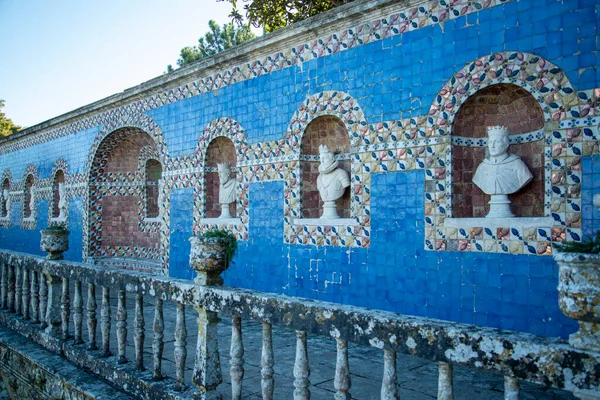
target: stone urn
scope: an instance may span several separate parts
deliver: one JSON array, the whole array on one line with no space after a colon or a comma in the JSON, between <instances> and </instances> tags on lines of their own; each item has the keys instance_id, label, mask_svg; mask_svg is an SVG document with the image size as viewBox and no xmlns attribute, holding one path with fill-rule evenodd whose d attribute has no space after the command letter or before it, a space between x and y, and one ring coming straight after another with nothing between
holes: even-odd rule
<instances>
[{"instance_id":1,"label":"stone urn","mask_svg":"<svg viewBox=\"0 0 600 400\"><path fill-rule=\"evenodd\" d=\"M41 236L40 249L48 253L47 259L52 260L58 260L63 259L63 252L67 251L69 247L68 244L68 239L69 231L65 229L46 229L41 231Z\"/></svg>"},{"instance_id":2,"label":"stone urn","mask_svg":"<svg viewBox=\"0 0 600 400\"><path fill-rule=\"evenodd\" d=\"M559 306L562 312L568 317L576 320L579 324L579 330L569 336L569 345L578 348L600 351L600 254L558 252L553 255L559 267L559 282L558 286L559 298Z\"/></svg>"},{"instance_id":3,"label":"stone urn","mask_svg":"<svg viewBox=\"0 0 600 400\"><path fill-rule=\"evenodd\" d=\"M229 267L229 260L227 260L227 248L229 245L229 239L224 237L215 237L193 236L189 238L191 245L190 256L189 260L191 268L195 270L198 274L195 280L196 284L207 285L223 285L223 278L219 275Z\"/></svg>"}]
</instances>

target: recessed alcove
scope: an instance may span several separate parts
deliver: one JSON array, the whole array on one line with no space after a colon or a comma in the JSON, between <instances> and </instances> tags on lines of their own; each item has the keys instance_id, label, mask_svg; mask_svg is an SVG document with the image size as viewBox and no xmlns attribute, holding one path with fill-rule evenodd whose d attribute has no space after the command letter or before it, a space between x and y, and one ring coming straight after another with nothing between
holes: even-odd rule
<instances>
[{"instance_id":1,"label":"recessed alcove","mask_svg":"<svg viewBox=\"0 0 600 400\"><path fill-rule=\"evenodd\" d=\"M34 178L31 174L27 176L25 183L23 202L23 219L34 219L34 211L32 206Z\"/></svg>"},{"instance_id":2,"label":"recessed alcove","mask_svg":"<svg viewBox=\"0 0 600 400\"><path fill-rule=\"evenodd\" d=\"M222 210L222 206L219 202L219 195L220 181L218 169L219 164L227 163L231 168L230 178L237 179L236 169L237 161L236 151L232 140L224 136L220 136L215 138L210 142L206 151L205 162L205 212L201 222L208 224L225 224L234 226L241 225L241 219L237 217L238 199L229 204L229 211L232 218L220 218Z\"/></svg>"},{"instance_id":3,"label":"recessed alcove","mask_svg":"<svg viewBox=\"0 0 600 400\"><path fill-rule=\"evenodd\" d=\"M60 210L61 194L64 196L65 195L64 191L61 193L60 187L65 184L65 178L63 170L57 170L55 174L54 173L54 178L52 184L52 219L56 220L60 218ZM63 215L62 219L66 218Z\"/></svg>"},{"instance_id":4,"label":"recessed alcove","mask_svg":"<svg viewBox=\"0 0 600 400\"><path fill-rule=\"evenodd\" d=\"M9 179L7 177L2 183L0 190L2 190L2 202L0 205L0 218L4 219L8 219L9 217L9 209L10 205L9 201L10 183Z\"/></svg>"},{"instance_id":5,"label":"recessed alcove","mask_svg":"<svg viewBox=\"0 0 600 400\"><path fill-rule=\"evenodd\" d=\"M350 204L351 198L350 189L346 189L342 197L336 201L336 209L340 219L329 219L326 224L320 217L323 211L323 202L320 197L317 187L317 178L319 174L319 145L325 145L336 154L339 163L339 167L349 173L351 172L351 160L346 156L350 151L350 142L348 133L344 124L338 117L326 115L315 118L306 128L302 139L300 164L301 176L301 196L302 202L301 219L295 219L295 224L308 225L313 221L315 225L347 225L351 215L350 210Z\"/></svg>"},{"instance_id":6,"label":"recessed alcove","mask_svg":"<svg viewBox=\"0 0 600 400\"><path fill-rule=\"evenodd\" d=\"M486 155L487 147L477 140L487 138L487 127L500 125L508 127L511 136L539 131L544 128L544 116L538 102L527 90L512 84L497 84L483 88L468 98L460 108L454 120L452 132L453 139L452 154L452 203L451 216L455 218L472 218L483 217L488 214L490 196L485 194L472 181L475 171ZM519 155L533 175L533 180L519 191L508 196L514 214L519 217L539 217L544 215L544 151L545 141L541 138L537 137L531 140L526 139L510 145L509 153ZM460 144L455 142L460 137Z\"/></svg>"},{"instance_id":7,"label":"recessed alcove","mask_svg":"<svg viewBox=\"0 0 600 400\"><path fill-rule=\"evenodd\" d=\"M97 149L92 163L89 180L90 201L89 205L90 225L96 233L90 237L88 258L97 264L149 272L160 272L160 257L159 253L160 237L159 221L146 220L147 210L143 206L148 195L156 197L154 213L158 216L158 189L148 192L147 182L148 176L158 183L162 169L160 162L153 160L149 164L144 154L156 152L156 144L149 134L138 128L127 127L116 130L104 138Z\"/></svg>"}]
</instances>

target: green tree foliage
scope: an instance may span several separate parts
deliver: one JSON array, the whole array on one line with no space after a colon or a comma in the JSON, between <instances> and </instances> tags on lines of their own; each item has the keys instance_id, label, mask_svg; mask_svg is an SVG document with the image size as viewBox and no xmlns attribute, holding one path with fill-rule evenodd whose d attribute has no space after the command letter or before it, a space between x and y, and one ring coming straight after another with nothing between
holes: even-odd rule
<instances>
[{"instance_id":1,"label":"green tree foliage","mask_svg":"<svg viewBox=\"0 0 600 400\"><path fill-rule=\"evenodd\" d=\"M20 126L14 124L11 119L7 118L2 110L5 104L4 100L0 100L0 137L6 137L22 129Z\"/></svg>"},{"instance_id":2,"label":"green tree foliage","mask_svg":"<svg viewBox=\"0 0 600 400\"><path fill-rule=\"evenodd\" d=\"M244 10L249 24L256 27L261 27L268 33L326 11L342 4L348 3L353 0L244 0ZM237 8L238 0L216 0L219 1L228 1L232 6L232 11L230 17L239 24L243 23L244 18Z\"/></svg>"},{"instance_id":3,"label":"green tree foliage","mask_svg":"<svg viewBox=\"0 0 600 400\"><path fill-rule=\"evenodd\" d=\"M237 27L232 23L225 24L221 27L213 20L209 20L209 32L199 39L197 46L187 47L182 48L180 52L180 56L176 63L179 67L215 54L255 38L256 37L248 24L242 24ZM170 64L167 68L167 72L172 72L174 69Z\"/></svg>"}]
</instances>

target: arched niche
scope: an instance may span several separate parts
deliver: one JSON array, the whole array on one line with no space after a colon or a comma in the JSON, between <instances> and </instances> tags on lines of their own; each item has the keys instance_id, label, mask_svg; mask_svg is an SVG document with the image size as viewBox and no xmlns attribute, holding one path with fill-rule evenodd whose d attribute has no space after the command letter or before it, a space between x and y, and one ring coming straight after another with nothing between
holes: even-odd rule
<instances>
[{"instance_id":1,"label":"arched niche","mask_svg":"<svg viewBox=\"0 0 600 400\"><path fill-rule=\"evenodd\" d=\"M319 162L319 145L325 145L336 154L340 168L351 174L351 162L349 158L339 156L348 155L350 151L350 142L347 130L342 120L335 116L325 115L314 118L307 126L302 137L300 165L301 177L301 195L302 203L301 218L320 218L323 210L323 202L320 197L317 187L317 182ZM343 196L336 203L337 213L342 218L349 218L351 214L350 204L351 200L350 190L346 189Z\"/></svg>"},{"instance_id":2,"label":"arched niche","mask_svg":"<svg viewBox=\"0 0 600 400\"><path fill-rule=\"evenodd\" d=\"M160 229L156 226L149 228L144 222L146 212L144 208L146 193L146 180L147 152L158 153L156 143L148 133L136 127L124 127L108 134L99 144L93 158L89 176L89 228L88 254L98 264L150 272L160 272Z\"/></svg>"},{"instance_id":3,"label":"arched niche","mask_svg":"<svg viewBox=\"0 0 600 400\"><path fill-rule=\"evenodd\" d=\"M35 201L33 192L34 178L32 174L28 174L26 178L24 187L23 206L23 219L34 219L34 201Z\"/></svg>"},{"instance_id":4,"label":"arched niche","mask_svg":"<svg viewBox=\"0 0 600 400\"><path fill-rule=\"evenodd\" d=\"M9 212L10 204L9 200L10 186L10 180L7 178L5 178L2 183L0 196L0 218L9 218Z\"/></svg>"},{"instance_id":5,"label":"arched niche","mask_svg":"<svg viewBox=\"0 0 600 400\"><path fill-rule=\"evenodd\" d=\"M65 206L66 200L65 196L66 196L64 185L65 185L65 175L63 171L59 169L54 175L54 178L52 182L52 219L66 218L65 212L67 207ZM62 213L60 212L62 207Z\"/></svg>"},{"instance_id":6,"label":"arched niche","mask_svg":"<svg viewBox=\"0 0 600 400\"><path fill-rule=\"evenodd\" d=\"M145 185L146 207L146 218L157 218L159 215L159 193L160 189L159 184L162 174L162 167L159 161L154 159L148 159L145 164L145 179L146 177Z\"/></svg>"},{"instance_id":7,"label":"arched niche","mask_svg":"<svg viewBox=\"0 0 600 400\"><path fill-rule=\"evenodd\" d=\"M478 166L486 156L487 147L482 145L478 140L487 138L487 126L507 126L513 139L519 134L534 133L544 128L544 114L537 100L526 90L514 84L495 84L481 89L468 98L461 106L454 119L452 131L453 140L452 153L452 217L457 218L484 217L488 213L490 196L482 192L471 180ZM535 217L544 215L544 137L538 135L534 140L525 138L511 140L510 153L519 155L534 176L533 181L524 187L520 191L509 196L513 213L518 217Z\"/></svg>"},{"instance_id":8,"label":"arched niche","mask_svg":"<svg viewBox=\"0 0 600 400\"><path fill-rule=\"evenodd\" d=\"M234 144L228 137L219 136L210 141L206 152L205 165L205 218L218 218L221 214L221 206L219 203L219 183L218 164L227 163L232 167L231 177L236 179L236 169L237 159ZM232 217L237 217L237 201L230 204L230 213Z\"/></svg>"}]
</instances>

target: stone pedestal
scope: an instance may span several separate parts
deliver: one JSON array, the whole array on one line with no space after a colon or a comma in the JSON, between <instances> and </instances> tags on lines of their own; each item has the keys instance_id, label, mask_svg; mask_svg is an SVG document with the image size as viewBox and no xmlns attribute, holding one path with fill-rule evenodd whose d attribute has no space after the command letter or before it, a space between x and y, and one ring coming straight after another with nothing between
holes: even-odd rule
<instances>
[{"instance_id":1,"label":"stone pedestal","mask_svg":"<svg viewBox=\"0 0 600 400\"><path fill-rule=\"evenodd\" d=\"M572 253L556 253L554 257L559 267L559 282L558 286L559 296L559 306L562 312L568 317L578 321L580 329L569 337L569 344L577 348L600 351L600 311L597 306L600 302L600 255L596 254Z\"/></svg>"},{"instance_id":2,"label":"stone pedestal","mask_svg":"<svg viewBox=\"0 0 600 400\"><path fill-rule=\"evenodd\" d=\"M489 202L490 208L489 212L486 216L486 218L510 218L515 216L510 209L510 204L511 202L506 194L495 194L490 196L492 197Z\"/></svg>"},{"instance_id":3,"label":"stone pedestal","mask_svg":"<svg viewBox=\"0 0 600 400\"><path fill-rule=\"evenodd\" d=\"M340 217L337 213L336 205L336 201L325 201L323 207L323 213L321 217L321 218L326 219L337 219Z\"/></svg>"},{"instance_id":4,"label":"stone pedestal","mask_svg":"<svg viewBox=\"0 0 600 400\"><path fill-rule=\"evenodd\" d=\"M219 217L220 218L233 218L230 212L230 205L229 203L225 204L226 203L221 203L221 213Z\"/></svg>"},{"instance_id":5,"label":"stone pedestal","mask_svg":"<svg viewBox=\"0 0 600 400\"><path fill-rule=\"evenodd\" d=\"M198 314L197 322L198 330L198 335L196 347L196 355L192 377L192 381L204 399L220 398L215 389L223 382L219 353L218 334L217 330L220 319L217 314L202 307L195 307ZM220 274L228 268L230 262L226 258L226 249L229 239L216 237L212 238L200 237L191 237L190 265L198 274L195 280L195 284L201 286L207 285L218 286L223 285L223 280Z\"/></svg>"}]
</instances>

